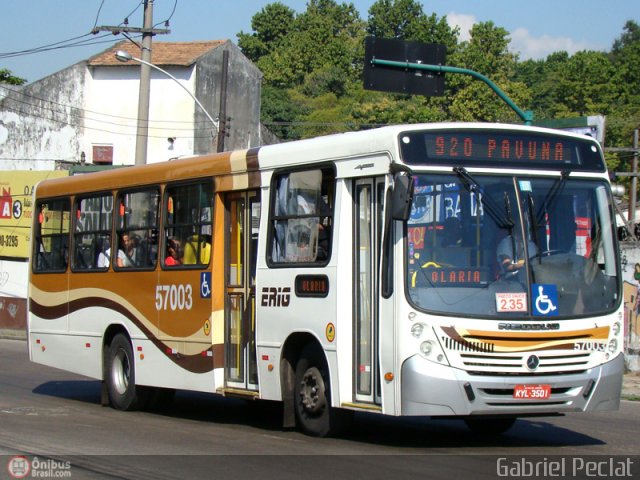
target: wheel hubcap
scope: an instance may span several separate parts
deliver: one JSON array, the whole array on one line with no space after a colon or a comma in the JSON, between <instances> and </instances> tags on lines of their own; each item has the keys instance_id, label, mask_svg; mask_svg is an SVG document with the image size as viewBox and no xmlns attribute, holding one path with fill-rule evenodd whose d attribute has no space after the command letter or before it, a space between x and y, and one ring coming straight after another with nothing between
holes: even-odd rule
<instances>
[{"instance_id":1,"label":"wheel hubcap","mask_svg":"<svg viewBox=\"0 0 640 480\"><path fill-rule=\"evenodd\" d=\"M310 367L305 373L301 381L300 390L300 401L305 411L310 414L317 415L322 412L326 404L325 387L321 372L315 367Z\"/></svg>"},{"instance_id":2,"label":"wheel hubcap","mask_svg":"<svg viewBox=\"0 0 640 480\"><path fill-rule=\"evenodd\" d=\"M117 392L122 395L126 392L129 384L130 372L130 365L128 357L124 351L121 348L114 357L112 364L112 378L113 384Z\"/></svg>"}]
</instances>

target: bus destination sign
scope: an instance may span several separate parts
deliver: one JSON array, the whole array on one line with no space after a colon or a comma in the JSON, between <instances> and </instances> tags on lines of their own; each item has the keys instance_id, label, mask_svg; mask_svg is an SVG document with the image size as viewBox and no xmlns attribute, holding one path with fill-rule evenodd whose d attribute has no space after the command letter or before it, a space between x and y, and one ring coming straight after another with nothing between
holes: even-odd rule
<instances>
[{"instance_id":1,"label":"bus destination sign","mask_svg":"<svg viewBox=\"0 0 640 480\"><path fill-rule=\"evenodd\" d=\"M484 166L495 166L521 168L553 168L604 171L604 163L594 142L587 138L582 139L568 136L497 130L466 130L429 131L407 132L400 135L403 160L409 164Z\"/></svg>"},{"instance_id":2,"label":"bus destination sign","mask_svg":"<svg viewBox=\"0 0 640 480\"><path fill-rule=\"evenodd\" d=\"M413 286L423 286L428 285L432 287L481 287L487 285L489 281L488 269L484 268L470 267L431 267L422 268L420 273L414 273L415 281Z\"/></svg>"}]
</instances>

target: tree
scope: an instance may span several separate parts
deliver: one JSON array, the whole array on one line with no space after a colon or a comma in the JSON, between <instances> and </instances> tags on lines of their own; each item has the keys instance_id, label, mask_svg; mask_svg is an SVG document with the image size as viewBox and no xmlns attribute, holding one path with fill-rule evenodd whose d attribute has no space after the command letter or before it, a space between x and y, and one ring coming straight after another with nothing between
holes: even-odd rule
<instances>
[{"instance_id":1,"label":"tree","mask_svg":"<svg viewBox=\"0 0 640 480\"><path fill-rule=\"evenodd\" d=\"M261 57L269 54L278 48L283 38L287 36L293 25L295 18L295 11L279 2L275 2L266 6L252 17L251 26L254 31L252 34L245 33L241 31L238 35L238 44L245 56L257 63Z\"/></svg>"},{"instance_id":2,"label":"tree","mask_svg":"<svg viewBox=\"0 0 640 480\"><path fill-rule=\"evenodd\" d=\"M21 85L26 84L27 80L13 75L12 72L7 69L0 69L0 83L15 85Z\"/></svg>"},{"instance_id":3,"label":"tree","mask_svg":"<svg viewBox=\"0 0 640 480\"><path fill-rule=\"evenodd\" d=\"M553 117L557 118L594 115L608 113L613 99L615 95L614 91L615 87L611 82L614 72L613 66L609 58L605 53L590 51L581 51L572 56L563 67L562 75L557 75L554 99L555 101L554 111L550 112Z\"/></svg>"},{"instance_id":4,"label":"tree","mask_svg":"<svg viewBox=\"0 0 640 480\"><path fill-rule=\"evenodd\" d=\"M457 38L460 31L457 27L452 29L448 24L445 16L439 19L434 12L431 16L425 14L422 4L413 0L378 0L369 8L369 16L367 24L367 34L375 37L399 39L442 44L446 47L448 54L453 54L457 45Z\"/></svg>"},{"instance_id":5,"label":"tree","mask_svg":"<svg viewBox=\"0 0 640 480\"><path fill-rule=\"evenodd\" d=\"M450 59L453 65L475 71L489 78L521 108L526 110L531 100L531 92L525 84L514 79L516 71L517 56L508 51L509 41L508 33L503 27L497 27L492 21L474 24L470 31L470 40L461 43L456 54ZM450 118L460 121L521 121L514 111L505 103L485 84L464 75L448 75L447 80L450 89L448 95L450 100L449 109Z\"/></svg>"},{"instance_id":6,"label":"tree","mask_svg":"<svg viewBox=\"0 0 640 480\"><path fill-rule=\"evenodd\" d=\"M362 46L364 26L353 4L339 4L332 0L310 0L306 11L297 16L290 31L270 54L263 57L257 62L258 67L262 70L266 81L272 84L287 88L299 86L304 82L306 76L315 70L331 66L338 67L346 78L354 81L358 75L357 67L362 61Z\"/></svg>"},{"instance_id":7,"label":"tree","mask_svg":"<svg viewBox=\"0 0 640 480\"><path fill-rule=\"evenodd\" d=\"M264 74L262 119L281 138L290 139L385 124L442 121L494 121L521 122L520 118L486 85L468 76L448 74L445 95L441 97L425 97L365 91L361 79L364 55L364 36L369 35L447 45L447 64L476 71L490 78L523 110L533 109L537 119L602 114L607 115L607 145L629 146L632 131L640 122L640 90L636 87L640 74L640 27L635 21L628 21L609 53L583 51L572 55L562 51L552 53L546 59L519 61L519 57L509 51L510 38L507 31L491 22L477 23L471 30L470 40L458 44L458 31L447 24L446 17L438 18L435 14L427 15L417 0L376 0L369 9L367 22L362 21L353 5L332 0L309 0L305 11L299 14L278 2L266 6L252 18L252 33L239 32L239 44L245 54L255 62Z\"/></svg>"}]
</instances>

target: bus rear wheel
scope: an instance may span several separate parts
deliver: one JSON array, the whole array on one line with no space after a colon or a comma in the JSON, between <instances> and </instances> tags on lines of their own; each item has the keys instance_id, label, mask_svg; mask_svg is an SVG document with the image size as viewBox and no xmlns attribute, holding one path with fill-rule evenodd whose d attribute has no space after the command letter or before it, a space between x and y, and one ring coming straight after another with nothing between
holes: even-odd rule
<instances>
[{"instance_id":1,"label":"bus rear wheel","mask_svg":"<svg viewBox=\"0 0 640 480\"><path fill-rule=\"evenodd\" d=\"M125 411L132 410L136 410L142 407L146 396L148 396L148 391L143 387L136 387L135 380L135 366L132 346L128 338L123 334L116 334L108 348L106 359L106 379L107 389L111 406L116 409Z\"/></svg>"}]
</instances>

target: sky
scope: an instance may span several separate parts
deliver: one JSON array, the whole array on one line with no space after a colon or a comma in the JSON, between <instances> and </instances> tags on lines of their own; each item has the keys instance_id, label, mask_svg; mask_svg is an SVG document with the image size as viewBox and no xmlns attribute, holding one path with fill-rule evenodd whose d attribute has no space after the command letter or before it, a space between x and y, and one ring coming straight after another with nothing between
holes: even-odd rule
<instances>
[{"instance_id":1,"label":"sky","mask_svg":"<svg viewBox=\"0 0 640 480\"><path fill-rule=\"evenodd\" d=\"M109 48L114 43L123 39L122 35L101 34L89 35L94 26L120 26L128 17L130 27L142 27L142 0L24 0L18 1L0 0L0 69L9 69L13 75L34 82ZM510 32L512 51L519 53L521 59L542 59L552 52L564 50L571 54L581 50L609 51L615 39L619 38L627 21L632 20L640 24L640 11L637 0L418 0L427 14L435 13L438 18L446 16L450 24L461 26L461 40L468 38L468 29L476 22L490 21ZM229 39L236 44L239 31L250 33L252 16L273 1L261 0L150 0L153 5L153 22L161 24L156 28L168 28L172 33L154 36L154 41L184 41ZM363 20L368 19L368 10L376 0L337 0L355 4ZM279 0L299 13L306 9L307 0ZM28 54L22 52L48 47L47 51ZM92 43L84 46L65 46L75 42ZM169 28L162 23L169 18Z\"/></svg>"}]
</instances>

